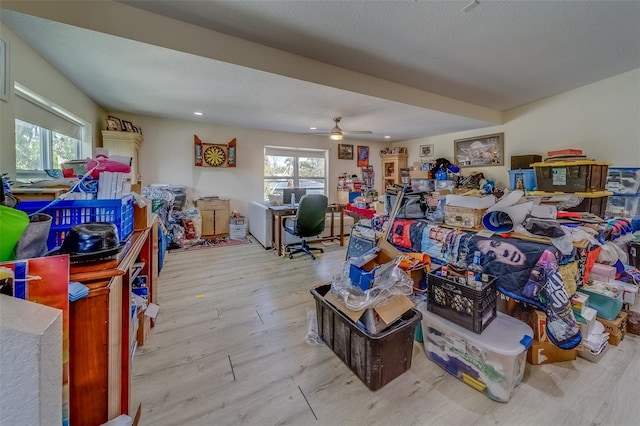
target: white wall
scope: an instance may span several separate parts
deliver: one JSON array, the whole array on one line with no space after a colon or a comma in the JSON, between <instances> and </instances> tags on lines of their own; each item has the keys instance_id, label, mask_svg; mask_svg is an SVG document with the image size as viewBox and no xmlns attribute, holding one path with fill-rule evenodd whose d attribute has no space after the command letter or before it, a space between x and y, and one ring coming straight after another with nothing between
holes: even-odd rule
<instances>
[{"instance_id":1,"label":"white wall","mask_svg":"<svg viewBox=\"0 0 640 426\"><path fill-rule=\"evenodd\" d=\"M231 209L246 214L246 206L249 201L262 201L263 194L264 146L302 147L306 148L329 149L329 201L337 201L337 185L338 175L342 173L362 175L356 164L357 145L365 145L370 147L370 162L377 174L376 189L381 190L380 158L379 151L385 144L368 142L364 143L346 139L341 142L354 145L354 160L337 160L337 142L329 142L328 136L306 135L204 124L197 121L182 121L112 112L110 114L134 123L142 128L144 138L140 155L141 170L143 186L155 183L164 183L187 186L193 189L192 196L204 196L215 195L230 197ZM194 134L204 142L225 144L234 137L237 141L237 168L194 167Z\"/></svg>"},{"instance_id":2,"label":"white wall","mask_svg":"<svg viewBox=\"0 0 640 426\"><path fill-rule=\"evenodd\" d=\"M1 294L0 299L0 372L0 426L27 425L61 425L63 418L63 387L62 310Z\"/></svg>"},{"instance_id":3,"label":"white wall","mask_svg":"<svg viewBox=\"0 0 640 426\"><path fill-rule=\"evenodd\" d=\"M508 185L511 155L534 154L544 155L548 151L559 148L578 148L591 158L608 162L620 167L640 167L640 68L632 71L561 94L506 111L504 115L505 125L395 143L394 145L409 147L409 162L419 161L419 145L434 144L436 158L444 157L453 161L453 150L454 140L488 134L504 132L505 142L505 167L498 166L461 169L464 176L473 171L481 171L486 176Z\"/></svg>"},{"instance_id":4,"label":"white wall","mask_svg":"<svg viewBox=\"0 0 640 426\"><path fill-rule=\"evenodd\" d=\"M434 143L436 157L453 158L453 140L498 132L505 133L505 166L477 168L487 176L507 184L510 155L537 153L542 154L551 149L567 147L581 148L591 157L620 166L640 166L640 69L507 111L504 125L395 143L408 148L410 165L419 161L419 145ZM145 137L141 154L141 170L144 184L160 182L184 185L195 189L196 194L230 196L232 209L246 213L246 201L262 199L263 146L267 145L331 148L329 176L330 201L336 201L337 176L344 172L361 175L355 160L337 160L337 143L330 143L326 137L283 133L205 124L195 121L172 120L113 112L118 117L129 120L142 127ZM99 132L104 126L105 112L4 25L0 25L2 37L10 43L11 81L16 80L93 124L94 146L99 144ZM193 166L193 134L205 142L224 143L233 138L237 139L238 167L234 169L198 168ZM0 101L0 170L14 176L15 167L13 89L9 103ZM370 161L376 173L376 189L382 190L379 150L385 143L360 143L370 147ZM344 140L356 148L357 140ZM477 169L463 169L464 175Z\"/></svg>"},{"instance_id":5,"label":"white wall","mask_svg":"<svg viewBox=\"0 0 640 426\"><path fill-rule=\"evenodd\" d=\"M13 87L16 81L56 104L80 117L91 125L92 143L94 147L100 130L104 126L106 114L101 108L42 57L6 26L0 23L0 33L3 39L9 43L10 86L10 95L9 102L0 101L0 171L8 173L15 178L15 109L14 105L15 95Z\"/></svg>"}]
</instances>

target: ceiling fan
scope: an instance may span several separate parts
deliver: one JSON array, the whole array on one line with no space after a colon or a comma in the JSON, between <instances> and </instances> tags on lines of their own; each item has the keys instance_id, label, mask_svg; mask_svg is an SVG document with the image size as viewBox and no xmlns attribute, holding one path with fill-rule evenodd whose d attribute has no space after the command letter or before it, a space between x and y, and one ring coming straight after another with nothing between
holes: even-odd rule
<instances>
[{"instance_id":1,"label":"ceiling fan","mask_svg":"<svg viewBox=\"0 0 640 426\"><path fill-rule=\"evenodd\" d=\"M344 135L369 134L373 134L373 131L363 131L343 130L339 127L339 123L343 117L335 117L333 120L335 123L334 127L328 132L314 133L311 134L329 135L330 139L333 140L338 141L342 140Z\"/></svg>"}]
</instances>

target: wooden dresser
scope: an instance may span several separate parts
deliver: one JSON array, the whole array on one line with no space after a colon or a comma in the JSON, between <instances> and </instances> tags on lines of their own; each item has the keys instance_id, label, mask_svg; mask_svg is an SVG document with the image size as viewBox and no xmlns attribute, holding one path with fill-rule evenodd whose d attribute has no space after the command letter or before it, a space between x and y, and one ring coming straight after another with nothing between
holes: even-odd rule
<instances>
[{"instance_id":1,"label":"wooden dresser","mask_svg":"<svg viewBox=\"0 0 640 426\"><path fill-rule=\"evenodd\" d=\"M70 280L84 283L90 290L88 296L70 304L69 358L70 378L70 425L99 425L121 414L126 414L135 417L139 414L139 407L131 407L131 363L136 347L136 337L130 299L131 285L136 275L143 274L148 276L149 302L156 302L155 280L157 272L158 223L154 216L153 225L145 229L135 230L117 259L90 265L71 265Z\"/></svg>"}]
</instances>

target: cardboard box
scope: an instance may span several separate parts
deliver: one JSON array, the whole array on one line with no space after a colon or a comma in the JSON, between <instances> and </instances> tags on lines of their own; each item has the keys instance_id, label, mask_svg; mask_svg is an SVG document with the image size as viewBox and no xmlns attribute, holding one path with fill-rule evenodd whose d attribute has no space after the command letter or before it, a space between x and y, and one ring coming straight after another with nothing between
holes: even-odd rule
<instances>
[{"instance_id":1,"label":"cardboard box","mask_svg":"<svg viewBox=\"0 0 640 426\"><path fill-rule=\"evenodd\" d=\"M153 215L152 208L152 200L145 200L147 203L147 205L143 207L139 207L134 201L134 229L137 230L144 229L148 228L151 224L152 216Z\"/></svg>"},{"instance_id":2,"label":"cardboard box","mask_svg":"<svg viewBox=\"0 0 640 426\"><path fill-rule=\"evenodd\" d=\"M391 299L385 304L375 308L369 308L364 310L354 311L348 308L336 295L329 291L324 298L328 302L345 315L355 323L361 322L365 326L366 330L373 334L379 333L387 328L414 306L413 302L407 297L402 295L396 296Z\"/></svg>"},{"instance_id":3,"label":"cardboard box","mask_svg":"<svg viewBox=\"0 0 640 426\"><path fill-rule=\"evenodd\" d=\"M151 317L144 315L144 312L138 312L138 325L137 338L138 346L140 347L144 345L147 339L150 332L151 324Z\"/></svg>"},{"instance_id":4,"label":"cardboard box","mask_svg":"<svg viewBox=\"0 0 640 426\"><path fill-rule=\"evenodd\" d=\"M245 239L247 235L247 225L229 225L229 238L238 240L241 239Z\"/></svg>"},{"instance_id":5,"label":"cardboard box","mask_svg":"<svg viewBox=\"0 0 640 426\"><path fill-rule=\"evenodd\" d=\"M609 333L609 344L616 346L623 340L626 333L626 327L628 314L624 311L621 311L618 316L615 320L608 320L597 316L597 320L603 324L605 331Z\"/></svg>"},{"instance_id":6,"label":"cardboard box","mask_svg":"<svg viewBox=\"0 0 640 426\"><path fill-rule=\"evenodd\" d=\"M550 342L550 341L546 333L546 326L547 316L545 312L540 311L536 309L531 309L529 313L528 320L527 322L533 331L533 337L535 341L542 342Z\"/></svg>"},{"instance_id":7,"label":"cardboard box","mask_svg":"<svg viewBox=\"0 0 640 426\"><path fill-rule=\"evenodd\" d=\"M588 302L589 298L589 295L580 292L576 292L571 298L572 309L577 313L582 314L585 308L589 306Z\"/></svg>"},{"instance_id":8,"label":"cardboard box","mask_svg":"<svg viewBox=\"0 0 640 426\"><path fill-rule=\"evenodd\" d=\"M476 209L446 205L445 208L444 221L446 225L468 229L482 229L482 218L486 211L486 209Z\"/></svg>"},{"instance_id":9,"label":"cardboard box","mask_svg":"<svg viewBox=\"0 0 640 426\"><path fill-rule=\"evenodd\" d=\"M244 225L246 220L247 219L243 216L238 216L240 217L235 216L231 216L230 219L230 225Z\"/></svg>"},{"instance_id":10,"label":"cardboard box","mask_svg":"<svg viewBox=\"0 0 640 426\"><path fill-rule=\"evenodd\" d=\"M481 210L487 209L493 206L496 202L496 198L492 195L480 197L476 196L456 195L446 195L446 206L464 207L470 209L476 209Z\"/></svg>"},{"instance_id":11,"label":"cardboard box","mask_svg":"<svg viewBox=\"0 0 640 426\"><path fill-rule=\"evenodd\" d=\"M426 170L413 170L409 172L409 176L410 178L423 179L430 179L430 171Z\"/></svg>"},{"instance_id":12,"label":"cardboard box","mask_svg":"<svg viewBox=\"0 0 640 426\"><path fill-rule=\"evenodd\" d=\"M640 335L640 312L630 311L628 313L626 329L627 332L637 335Z\"/></svg>"},{"instance_id":13,"label":"cardboard box","mask_svg":"<svg viewBox=\"0 0 640 426\"><path fill-rule=\"evenodd\" d=\"M607 343L602 349L599 354L595 354L588 349L586 348L581 349L583 350L578 350L578 356L587 360L593 362L597 364L607 352L609 349L609 344Z\"/></svg>"},{"instance_id":14,"label":"cardboard box","mask_svg":"<svg viewBox=\"0 0 640 426\"><path fill-rule=\"evenodd\" d=\"M577 349L565 350L561 349L550 342L542 342L534 340L527 352L527 362L533 365L538 365L575 360L577 356Z\"/></svg>"}]
</instances>

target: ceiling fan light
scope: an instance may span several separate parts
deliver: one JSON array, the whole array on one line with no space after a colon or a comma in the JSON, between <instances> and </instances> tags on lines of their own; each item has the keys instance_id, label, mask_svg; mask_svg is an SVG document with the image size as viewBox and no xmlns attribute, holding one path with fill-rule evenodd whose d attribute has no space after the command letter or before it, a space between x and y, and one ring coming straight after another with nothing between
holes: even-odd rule
<instances>
[{"instance_id":1,"label":"ceiling fan light","mask_svg":"<svg viewBox=\"0 0 640 426\"><path fill-rule=\"evenodd\" d=\"M331 129L330 134L330 140L340 141L343 137L343 132L339 126L337 124L339 120L337 121L336 121L336 125Z\"/></svg>"}]
</instances>

